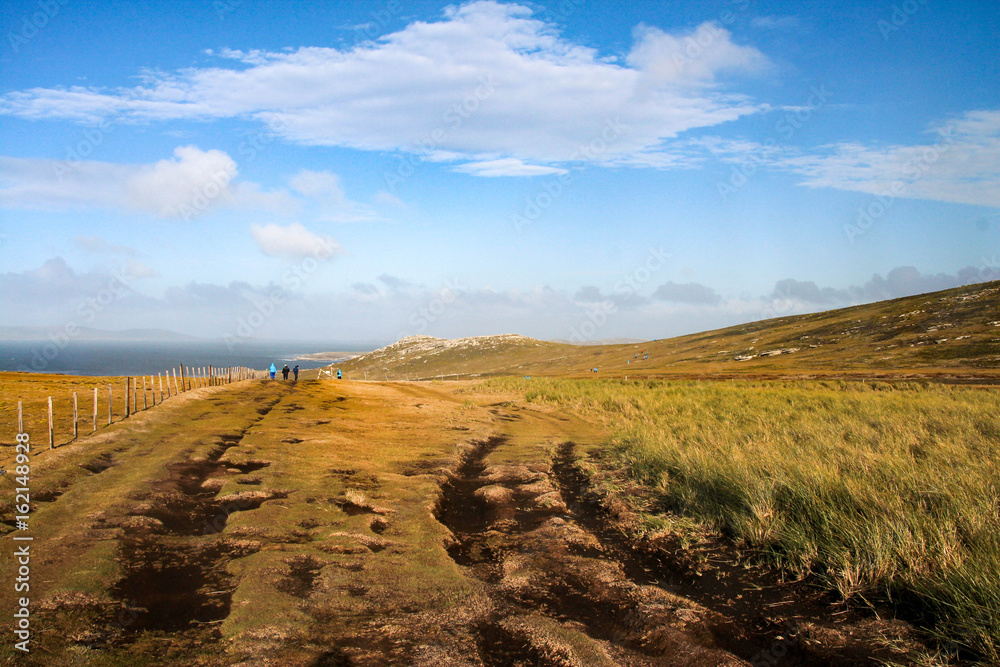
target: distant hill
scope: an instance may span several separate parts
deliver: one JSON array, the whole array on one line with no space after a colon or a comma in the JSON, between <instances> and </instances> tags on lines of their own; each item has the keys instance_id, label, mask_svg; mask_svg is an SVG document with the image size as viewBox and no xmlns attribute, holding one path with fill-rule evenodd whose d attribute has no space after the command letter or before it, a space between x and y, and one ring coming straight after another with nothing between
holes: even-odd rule
<instances>
[{"instance_id":1,"label":"distant hill","mask_svg":"<svg viewBox=\"0 0 1000 667\"><path fill-rule=\"evenodd\" d=\"M71 338L75 340L98 341L128 340L133 341L197 341L199 338L161 329L133 329L116 331L79 327ZM0 327L0 340L46 340L53 336L64 336L68 334L63 327Z\"/></svg>"},{"instance_id":2,"label":"distant hill","mask_svg":"<svg viewBox=\"0 0 1000 667\"><path fill-rule=\"evenodd\" d=\"M437 377L478 377L494 375L595 376L625 377L833 376L837 375L1000 378L1000 281L822 312L778 318L678 337L638 343L583 346L537 340L513 334L447 340L424 336L411 337L337 365L352 378L387 379L425 379Z\"/></svg>"}]
</instances>

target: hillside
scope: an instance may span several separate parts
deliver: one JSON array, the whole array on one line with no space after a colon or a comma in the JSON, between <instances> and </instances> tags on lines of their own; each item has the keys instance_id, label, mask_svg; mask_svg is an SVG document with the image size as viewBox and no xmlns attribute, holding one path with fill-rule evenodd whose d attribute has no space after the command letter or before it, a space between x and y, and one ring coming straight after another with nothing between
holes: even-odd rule
<instances>
[{"instance_id":1,"label":"hillside","mask_svg":"<svg viewBox=\"0 0 1000 667\"><path fill-rule=\"evenodd\" d=\"M673 338L640 343L584 346L540 341L512 334L447 340L417 335L338 365L352 379L416 379L471 377L502 375L572 376L597 375L609 377L839 375L872 375L1000 378L1000 282L992 282L818 313L778 318Z\"/></svg>"},{"instance_id":2,"label":"hillside","mask_svg":"<svg viewBox=\"0 0 1000 667\"><path fill-rule=\"evenodd\" d=\"M526 368L540 368L578 353L578 346L542 341L514 334L504 334L495 336L470 337L449 340L422 335L406 337L390 345L352 359L337 366L357 379L365 374L371 379L413 379L443 376L504 375L515 374Z\"/></svg>"}]
</instances>

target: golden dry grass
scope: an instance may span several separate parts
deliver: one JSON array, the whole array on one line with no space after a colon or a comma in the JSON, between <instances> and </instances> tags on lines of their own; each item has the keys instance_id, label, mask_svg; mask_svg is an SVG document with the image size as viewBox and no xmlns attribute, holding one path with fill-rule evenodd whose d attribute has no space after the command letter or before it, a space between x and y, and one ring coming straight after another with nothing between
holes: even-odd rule
<instances>
[{"instance_id":1,"label":"golden dry grass","mask_svg":"<svg viewBox=\"0 0 1000 667\"><path fill-rule=\"evenodd\" d=\"M756 382L589 382L539 379L489 381L502 394L516 389L529 400L573 410L614 427L611 467L621 466L646 497L648 531L683 531L689 517L731 538L797 576L813 575L848 598L862 596L902 598L908 606L938 619L932 629L947 640L958 642L991 661L1000 660L1000 394L994 388L825 382L772 383Z\"/></svg>"}]
</instances>

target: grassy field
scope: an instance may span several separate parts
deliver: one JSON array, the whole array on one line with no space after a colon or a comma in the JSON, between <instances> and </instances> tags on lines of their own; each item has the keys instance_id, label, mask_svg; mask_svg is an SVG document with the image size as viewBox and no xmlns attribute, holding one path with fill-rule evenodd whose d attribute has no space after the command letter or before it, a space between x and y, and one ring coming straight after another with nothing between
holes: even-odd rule
<instances>
[{"instance_id":1,"label":"grassy field","mask_svg":"<svg viewBox=\"0 0 1000 667\"><path fill-rule=\"evenodd\" d=\"M632 487L635 502L645 507L645 537L693 530L691 521L739 541L745 550L774 563L798 578L810 577L840 592L844 598L890 600L946 641L971 649L990 662L1000 661L1000 398L989 388L831 382L648 382L496 379L486 385L496 391L521 393L529 401L559 406L605 422L615 433L604 467L627 471L617 484Z\"/></svg>"}]
</instances>

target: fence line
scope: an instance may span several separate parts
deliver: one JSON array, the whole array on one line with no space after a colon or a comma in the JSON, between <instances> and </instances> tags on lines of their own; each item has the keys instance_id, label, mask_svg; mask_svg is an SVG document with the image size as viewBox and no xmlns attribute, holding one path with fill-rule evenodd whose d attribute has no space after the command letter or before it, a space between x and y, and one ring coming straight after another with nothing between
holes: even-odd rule
<instances>
[{"instance_id":1,"label":"fence line","mask_svg":"<svg viewBox=\"0 0 1000 667\"><path fill-rule=\"evenodd\" d=\"M194 389L223 385L246 380L267 379L268 372L240 366L217 368L210 366L195 368L179 364L179 368L169 369L163 373L157 373L156 382L152 376L142 376L142 408L139 407L139 377L125 376L124 414L118 421L123 421L134 415L162 404L168 399ZM49 447L55 449L55 422L52 396L47 396L47 420ZM80 419L78 391L72 391L72 441L78 439ZM108 384L108 426L114 423L114 408L115 394L113 384ZM98 386L93 388L92 434L98 430ZM17 403L17 433L24 433L24 403L20 399ZM156 394L157 384L160 393L158 402ZM167 380L165 392L163 378L164 374ZM175 383L171 393L171 377Z\"/></svg>"}]
</instances>

